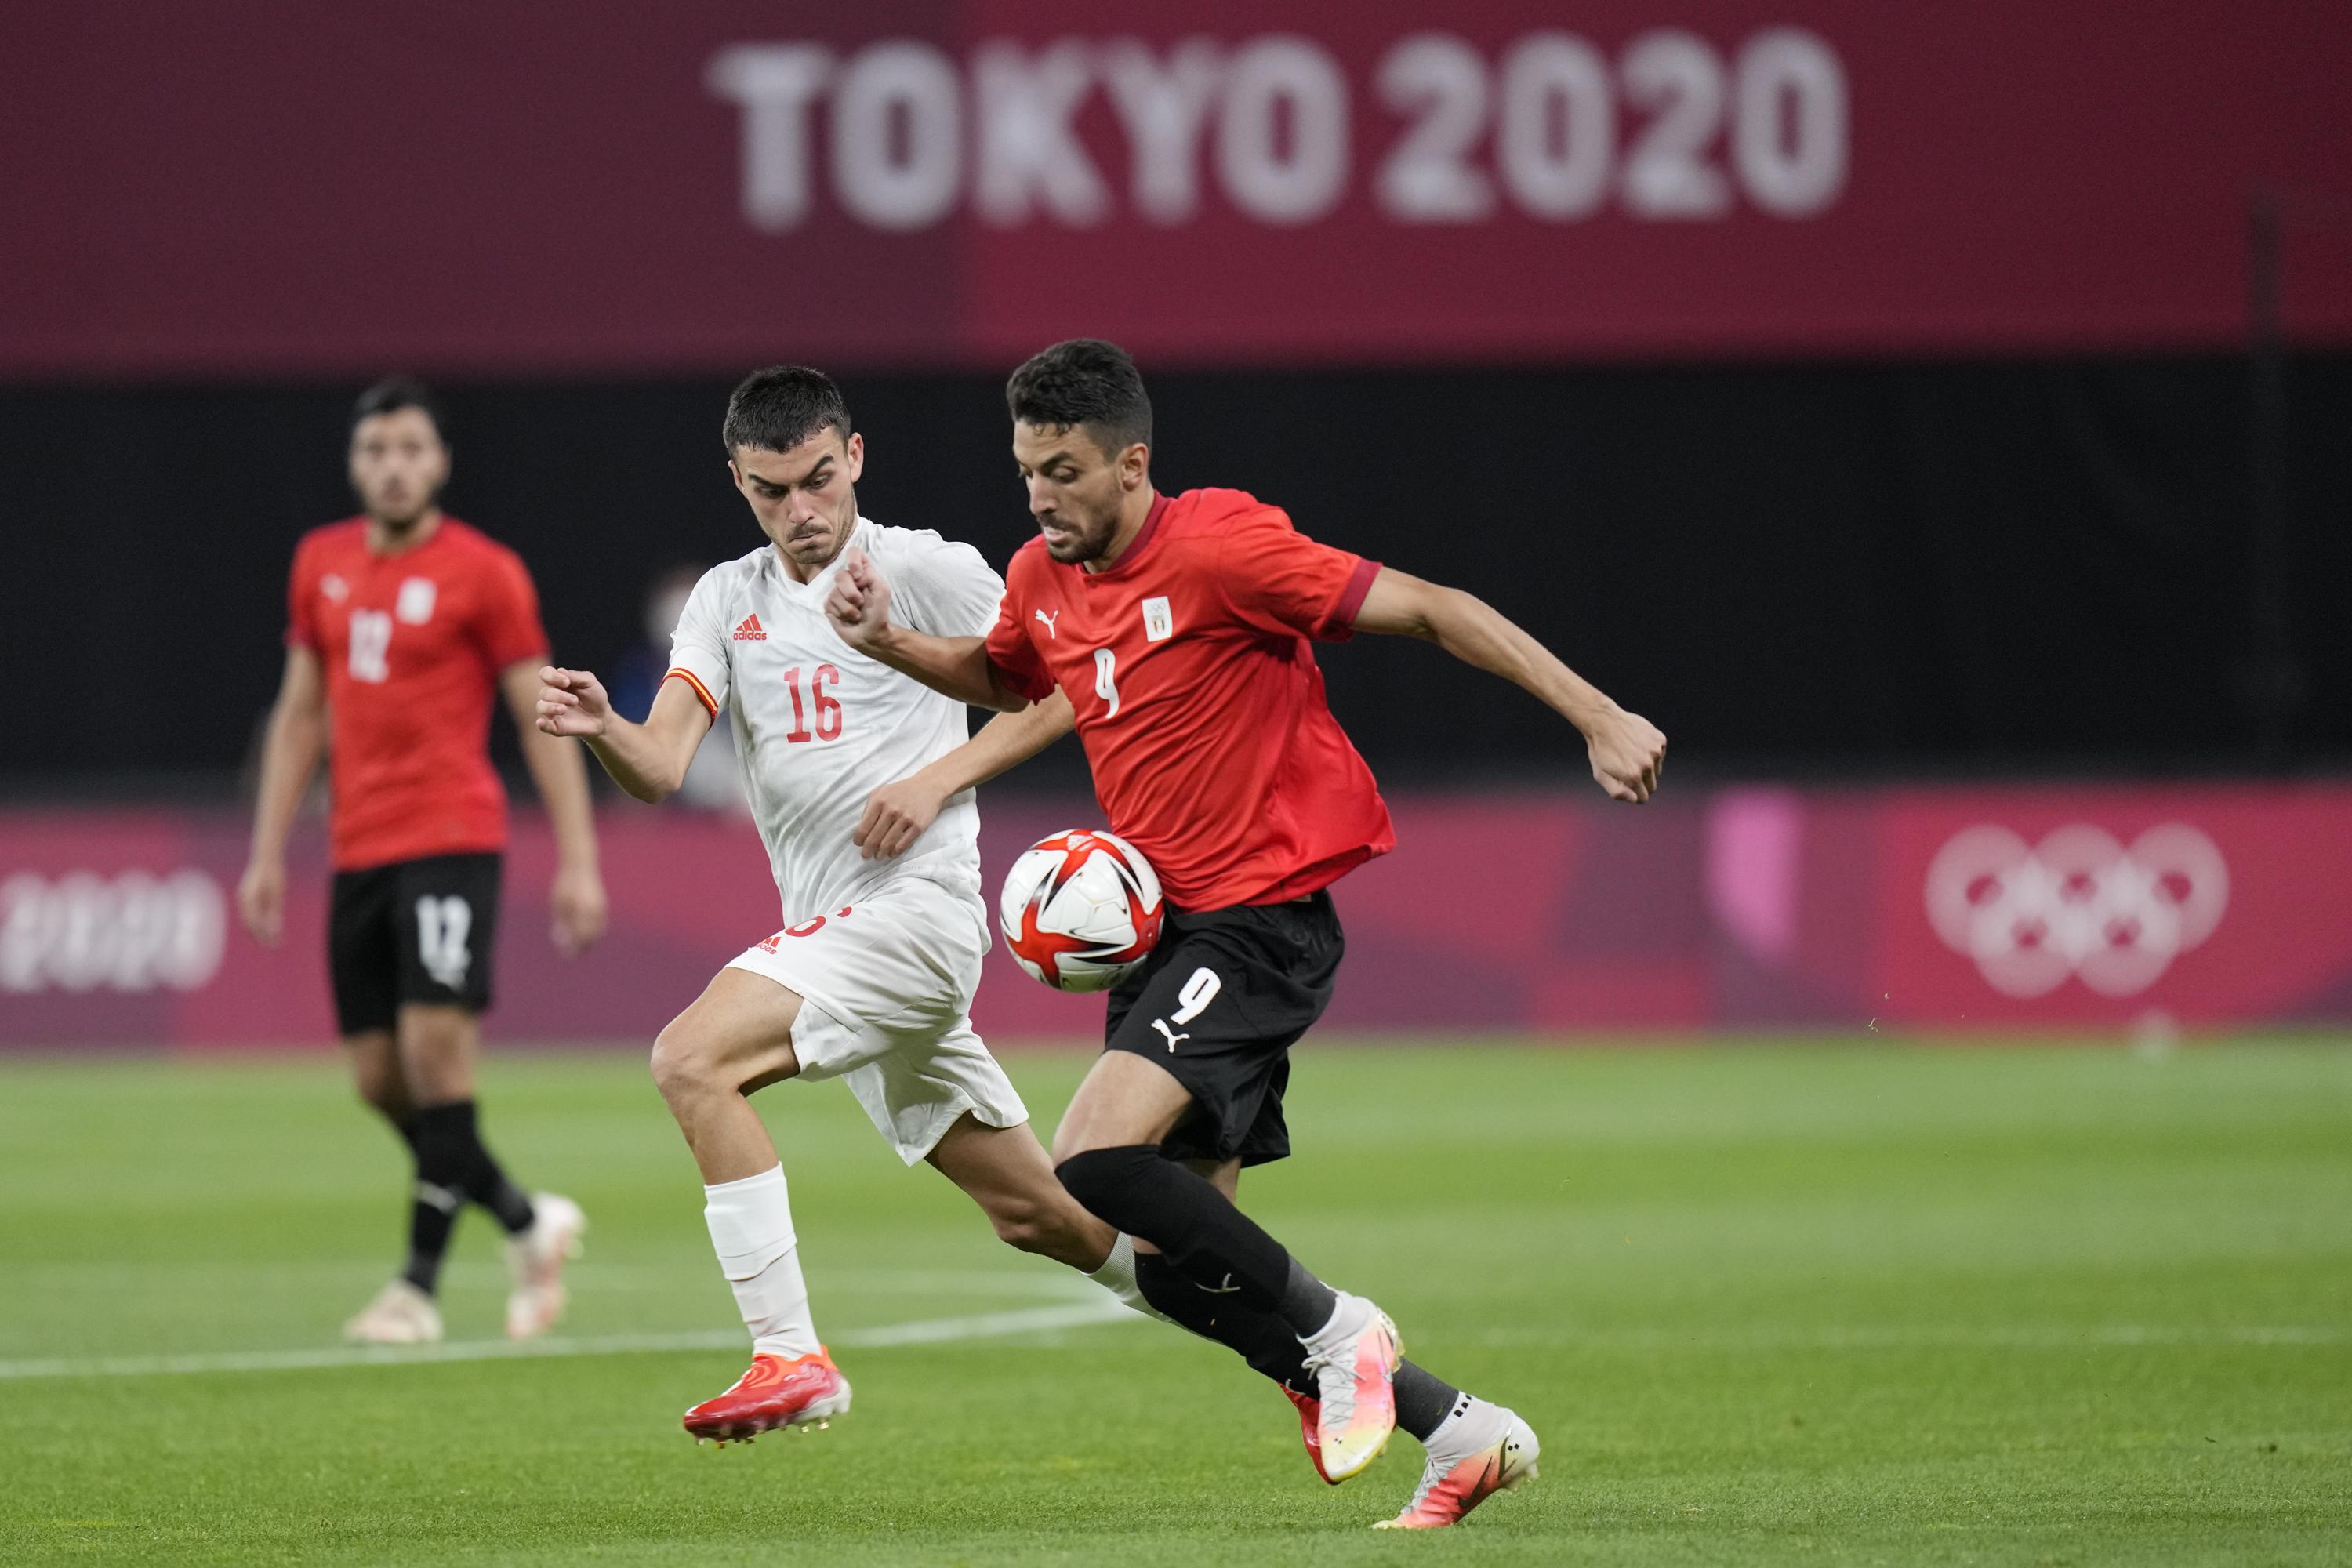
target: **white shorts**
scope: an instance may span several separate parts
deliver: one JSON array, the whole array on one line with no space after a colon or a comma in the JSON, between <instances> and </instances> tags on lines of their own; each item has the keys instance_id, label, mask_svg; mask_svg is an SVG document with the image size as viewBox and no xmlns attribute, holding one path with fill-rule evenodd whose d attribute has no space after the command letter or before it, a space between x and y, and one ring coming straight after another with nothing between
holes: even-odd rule
<instances>
[{"instance_id":1,"label":"white shorts","mask_svg":"<svg viewBox=\"0 0 2352 1568\"><path fill-rule=\"evenodd\" d=\"M924 879L908 878L886 884L844 912L803 921L753 945L727 966L763 975L803 999L792 1033L803 1079L841 1079L908 1165L923 1159L965 1110L990 1126L1011 1128L1028 1120L1024 1104L972 1026L968 1014L990 938L980 898Z\"/></svg>"}]
</instances>

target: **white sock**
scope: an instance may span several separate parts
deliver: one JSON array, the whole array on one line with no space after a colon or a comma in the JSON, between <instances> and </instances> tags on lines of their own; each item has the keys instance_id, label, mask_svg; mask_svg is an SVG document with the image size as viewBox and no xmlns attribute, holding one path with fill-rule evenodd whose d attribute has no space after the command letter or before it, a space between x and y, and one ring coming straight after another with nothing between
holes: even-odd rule
<instances>
[{"instance_id":1,"label":"white sock","mask_svg":"<svg viewBox=\"0 0 2352 1568\"><path fill-rule=\"evenodd\" d=\"M751 1335L755 1353L798 1357L820 1349L808 1302L808 1295L797 1253L785 1176L780 1165L754 1176L706 1187L706 1220L716 1252Z\"/></svg>"},{"instance_id":2,"label":"white sock","mask_svg":"<svg viewBox=\"0 0 2352 1568\"><path fill-rule=\"evenodd\" d=\"M1298 1336L1300 1342L1311 1352L1331 1354L1343 1348L1362 1331L1373 1309L1369 1300L1337 1290L1333 1313L1323 1326L1312 1334Z\"/></svg>"},{"instance_id":3,"label":"white sock","mask_svg":"<svg viewBox=\"0 0 2352 1568\"><path fill-rule=\"evenodd\" d=\"M1173 1321L1150 1305L1140 1291L1136 1277L1134 1246L1130 1236L1121 1233L1116 1236L1112 1248L1104 1264L1086 1276L1101 1286L1132 1310L1164 1322Z\"/></svg>"},{"instance_id":4,"label":"white sock","mask_svg":"<svg viewBox=\"0 0 2352 1568\"><path fill-rule=\"evenodd\" d=\"M1433 1457L1449 1460L1467 1456L1496 1442L1509 1414L1501 1407L1465 1393L1459 1395L1452 1411L1431 1433L1423 1447Z\"/></svg>"}]
</instances>

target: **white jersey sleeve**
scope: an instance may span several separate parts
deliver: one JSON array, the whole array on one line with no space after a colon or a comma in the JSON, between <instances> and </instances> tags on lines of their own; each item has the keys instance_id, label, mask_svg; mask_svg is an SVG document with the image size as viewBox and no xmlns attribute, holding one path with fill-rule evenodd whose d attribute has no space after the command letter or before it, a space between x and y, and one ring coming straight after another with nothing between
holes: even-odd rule
<instances>
[{"instance_id":1,"label":"white jersey sleeve","mask_svg":"<svg viewBox=\"0 0 2352 1568\"><path fill-rule=\"evenodd\" d=\"M738 574L736 563L729 563L705 572L688 598L674 635L668 675L686 679L716 721L726 710L731 688L733 633L726 619L734 590L733 577Z\"/></svg>"},{"instance_id":2,"label":"white jersey sleeve","mask_svg":"<svg viewBox=\"0 0 2352 1568\"><path fill-rule=\"evenodd\" d=\"M1005 584L975 548L961 542L949 541L929 531L893 531L897 570L891 580L894 598L901 607L904 623L912 629L940 637L985 637L995 624Z\"/></svg>"}]
</instances>

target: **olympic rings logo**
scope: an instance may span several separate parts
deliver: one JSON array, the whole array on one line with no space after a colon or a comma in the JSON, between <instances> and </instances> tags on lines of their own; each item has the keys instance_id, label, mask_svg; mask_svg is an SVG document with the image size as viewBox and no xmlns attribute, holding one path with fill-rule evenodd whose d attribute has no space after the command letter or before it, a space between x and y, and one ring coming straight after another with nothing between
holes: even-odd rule
<instances>
[{"instance_id":1,"label":"olympic rings logo","mask_svg":"<svg viewBox=\"0 0 2352 1568\"><path fill-rule=\"evenodd\" d=\"M1973 960L1986 982L2003 994L2021 999L2044 995L2075 975L2090 991L2110 997L2130 996L2151 986L2179 956L2207 941L2223 916L2229 898L2228 867L2211 839L2193 827L2175 823L2149 828L2125 848L2111 833L2084 824L2059 827L2032 847L2008 828L1984 824L1958 833L1940 849L1928 869L1925 890L1926 915L1939 938L1955 952Z\"/></svg>"}]
</instances>

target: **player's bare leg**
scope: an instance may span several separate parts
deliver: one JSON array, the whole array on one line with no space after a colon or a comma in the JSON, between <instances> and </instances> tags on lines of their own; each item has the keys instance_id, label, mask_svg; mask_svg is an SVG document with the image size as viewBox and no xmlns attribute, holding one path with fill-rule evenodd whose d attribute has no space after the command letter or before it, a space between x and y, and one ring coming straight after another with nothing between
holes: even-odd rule
<instances>
[{"instance_id":1,"label":"player's bare leg","mask_svg":"<svg viewBox=\"0 0 2352 1568\"><path fill-rule=\"evenodd\" d=\"M344 1054L352 1069L355 1089L362 1101L383 1119L406 1144L406 1125L416 1107L402 1069L395 1036L390 1029L366 1031L344 1037Z\"/></svg>"},{"instance_id":2,"label":"player's bare leg","mask_svg":"<svg viewBox=\"0 0 2352 1568\"><path fill-rule=\"evenodd\" d=\"M989 1218L999 1237L1012 1247L1048 1258L1087 1275L1136 1311L1164 1318L1144 1297L1136 1279L1136 1251L1133 1242L1087 1211L1057 1179L1045 1150L1027 1123L1003 1128L990 1126L968 1112L959 1117L926 1159L976 1202Z\"/></svg>"},{"instance_id":3,"label":"player's bare leg","mask_svg":"<svg viewBox=\"0 0 2352 1568\"><path fill-rule=\"evenodd\" d=\"M792 1031L803 1003L796 992L739 967L719 970L701 995L658 1035L649 1064L656 1084L687 1141L707 1185L730 1183L759 1174L778 1164L775 1146L747 1096L761 1088L797 1076L800 1064L792 1046Z\"/></svg>"},{"instance_id":4,"label":"player's bare leg","mask_svg":"<svg viewBox=\"0 0 2352 1568\"><path fill-rule=\"evenodd\" d=\"M1085 1273L1102 1265L1118 1234L1078 1205L1055 1177L1044 1150L1027 1125L999 1129L982 1122L967 1112L956 1121L926 1159L971 1198L989 1217L1001 1240L1018 1249L1042 1255Z\"/></svg>"},{"instance_id":5,"label":"player's bare leg","mask_svg":"<svg viewBox=\"0 0 2352 1568\"><path fill-rule=\"evenodd\" d=\"M698 1439L745 1440L777 1427L821 1427L850 1407L851 1388L817 1339L800 1260L784 1173L769 1134L746 1097L761 1087L796 1076L801 1068L790 1038L803 1002L796 993L761 975L731 967L719 971L698 999L659 1034L650 1059L653 1078L690 1146L705 1184L707 1225L718 1257L754 1342L752 1363L733 1386L687 1411L683 1425Z\"/></svg>"}]
</instances>

